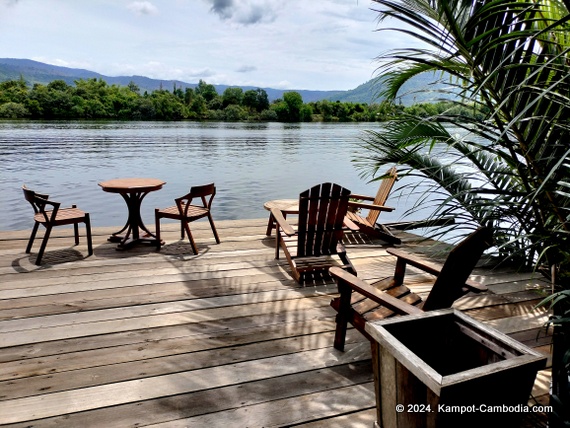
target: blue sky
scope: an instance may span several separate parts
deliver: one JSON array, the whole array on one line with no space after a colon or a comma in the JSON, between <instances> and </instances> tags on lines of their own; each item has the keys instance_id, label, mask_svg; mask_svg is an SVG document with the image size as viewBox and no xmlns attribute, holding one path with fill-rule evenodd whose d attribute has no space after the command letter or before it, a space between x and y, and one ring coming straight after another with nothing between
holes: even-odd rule
<instances>
[{"instance_id":1,"label":"blue sky","mask_svg":"<svg viewBox=\"0 0 570 428\"><path fill-rule=\"evenodd\" d=\"M377 31L377 13L370 9L378 4L365 0L152 0L144 1L114 0L0 0L0 57L25 58L62 66L87 69L107 75L141 75L159 79L176 79L191 83L202 79L209 83L290 89L337 90L352 89L373 77L378 66L375 57L386 50L402 44L401 36Z\"/></svg>"}]
</instances>

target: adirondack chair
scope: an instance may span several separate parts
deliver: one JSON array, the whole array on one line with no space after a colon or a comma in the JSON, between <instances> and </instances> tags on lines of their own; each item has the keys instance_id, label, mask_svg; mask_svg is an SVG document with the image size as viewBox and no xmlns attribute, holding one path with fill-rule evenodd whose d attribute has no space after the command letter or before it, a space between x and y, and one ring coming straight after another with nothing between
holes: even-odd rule
<instances>
[{"instance_id":1,"label":"adirondack chair","mask_svg":"<svg viewBox=\"0 0 570 428\"><path fill-rule=\"evenodd\" d=\"M388 248L387 252L397 257L394 276L369 284L345 271L332 267L329 272L337 280L340 296L331 301L331 306L337 311L334 347L340 350L344 349L347 324L351 324L367 338L372 340L365 330L366 322L385 318L396 315L413 314L424 311L447 308L451 307L454 301L471 291L476 292L487 291L486 287L468 279L473 269L485 250L491 246L493 241L491 229L482 226L466 238L450 252L444 264L439 266L399 249ZM405 269L408 264L437 277L431 290L425 301L404 285Z\"/></svg>"},{"instance_id":2,"label":"adirondack chair","mask_svg":"<svg viewBox=\"0 0 570 428\"><path fill-rule=\"evenodd\" d=\"M352 194L349 202L349 211L346 216L352 221L359 226L361 232L371 236L379 238L387 242L395 244L400 244L401 240L395 236L388 228L381 224L377 224L378 217L382 211L393 211L394 207L389 207L384 205L390 193L397 178L397 169L394 167L387 172L386 177L381 180L381 184L375 197L357 194ZM357 212L352 212L350 208L356 208L368 210L367 216L363 217Z\"/></svg>"},{"instance_id":3,"label":"adirondack chair","mask_svg":"<svg viewBox=\"0 0 570 428\"><path fill-rule=\"evenodd\" d=\"M328 269L332 266L338 266L356 275L356 271L347 256L346 251L341 241L343 234L343 225L347 210L350 191L337 184L329 183L323 183L301 193L299 199L299 210L296 230L289 224L280 210L273 207L271 211L277 225L276 247L275 258L279 260L279 251L282 247L291 268L293 278L302 285L311 274L316 273L328 275Z\"/></svg>"},{"instance_id":4,"label":"adirondack chair","mask_svg":"<svg viewBox=\"0 0 570 428\"><path fill-rule=\"evenodd\" d=\"M24 185L22 188L25 198L31 205L34 211L34 224L31 235L27 244L26 253L30 253L40 224L46 228L45 232L35 263L36 265L40 265L48 241L53 227L73 224L74 230L75 244L79 245L79 238L78 223L84 223L86 228L86 235L88 247L88 254L92 256L93 252L90 219L90 214L78 209L75 204L68 208L60 208L61 203L49 200L49 195L37 193ZM46 210L46 207L51 207L51 209Z\"/></svg>"}]
</instances>

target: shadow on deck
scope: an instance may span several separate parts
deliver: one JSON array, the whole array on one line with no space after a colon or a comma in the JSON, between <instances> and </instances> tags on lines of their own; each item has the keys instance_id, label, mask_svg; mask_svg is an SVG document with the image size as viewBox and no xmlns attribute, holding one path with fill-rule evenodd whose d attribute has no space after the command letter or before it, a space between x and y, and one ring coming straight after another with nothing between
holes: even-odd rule
<instances>
[{"instance_id":1,"label":"shadow on deck","mask_svg":"<svg viewBox=\"0 0 570 428\"><path fill-rule=\"evenodd\" d=\"M200 253L194 256L188 243L179 240L178 224L165 224L163 238L167 242L160 252L146 245L119 252L106 239L113 228L94 228L94 255L88 258L84 239L74 248L70 229L54 230L40 268L34 265L35 256L24 253L29 231L0 233L0 426L39 427L114 427L158 425L165 427L258 427L303 425L313 427L371 427L375 419L373 382L368 341L351 329L344 354L332 348L335 312L328 305L337 288L331 283L300 288L291 278L285 261L274 261L274 238L265 236L266 219L216 222L222 243L217 246L207 223L198 222L191 224ZM489 293L461 298L455 307L529 345L548 354L550 340L542 331L547 314L534 308L542 296L536 291L548 285L533 274L478 268L472 278L489 286ZM394 261L380 241L372 242L360 236L351 236L346 248L361 278L370 280L391 275ZM550 372L539 372L532 399L547 405ZM423 252L428 244L402 232L403 245ZM420 294L429 292L426 275L414 274L413 289ZM526 425L544 425L544 415L531 415Z\"/></svg>"}]
</instances>

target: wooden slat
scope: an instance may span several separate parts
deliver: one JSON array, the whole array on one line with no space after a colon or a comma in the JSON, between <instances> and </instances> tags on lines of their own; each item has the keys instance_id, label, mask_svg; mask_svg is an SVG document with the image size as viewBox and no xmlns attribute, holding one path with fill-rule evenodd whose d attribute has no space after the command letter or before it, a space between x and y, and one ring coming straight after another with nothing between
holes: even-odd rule
<instances>
[{"instance_id":1,"label":"wooden slat","mask_svg":"<svg viewBox=\"0 0 570 428\"><path fill-rule=\"evenodd\" d=\"M179 236L179 223L165 221L162 228L166 244L159 253L153 247L143 246L120 252L106 238L119 227L93 228L94 256L86 257L85 243L73 247L73 228L57 228L50 239L43 266L34 266L35 256L23 254L30 230L0 233L0 426L30 427L219 426L286 426L298 424L309 427L370 427L376 417L369 344L355 329L348 330L346 352L342 353L332 349L335 312L328 304L337 294L336 284L329 282L302 288L292 279L286 260L274 260L274 237L266 237L266 219L215 222L222 244L215 244L208 222L197 221L191 226L201 254L194 256L188 243ZM537 297L531 286L542 281L533 274L477 268L470 278L489 286L491 291L477 296L466 295L455 306L543 352L548 351L549 337L543 334L536 340L544 315L532 309ZM395 258L386 252L386 244L357 233L347 233L347 251L361 279L370 283L393 274ZM424 297L430 289L430 278L409 265L407 275L410 291ZM396 232L402 243L429 261L431 240L421 242L412 233ZM549 371L543 371L537 379L534 391L540 401L548 394Z\"/></svg>"}]
</instances>

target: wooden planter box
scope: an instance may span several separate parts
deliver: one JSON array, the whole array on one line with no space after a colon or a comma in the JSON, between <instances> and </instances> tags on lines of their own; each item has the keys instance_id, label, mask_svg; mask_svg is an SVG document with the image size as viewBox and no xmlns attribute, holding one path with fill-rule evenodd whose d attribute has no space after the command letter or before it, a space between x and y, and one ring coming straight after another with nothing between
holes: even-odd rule
<instances>
[{"instance_id":1,"label":"wooden planter box","mask_svg":"<svg viewBox=\"0 0 570 428\"><path fill-rule=\"evenodd\" d=\"M375 425L383 428L402 427L421 427L496 426L513 427L518 425L524 414L537 371L545 367L546 357L499 332L453 309L446 309L417 315L396 317L367 324L366 331L378 342L372 345L377 404L377 421Z\"/></svg>"}]
</instances>

